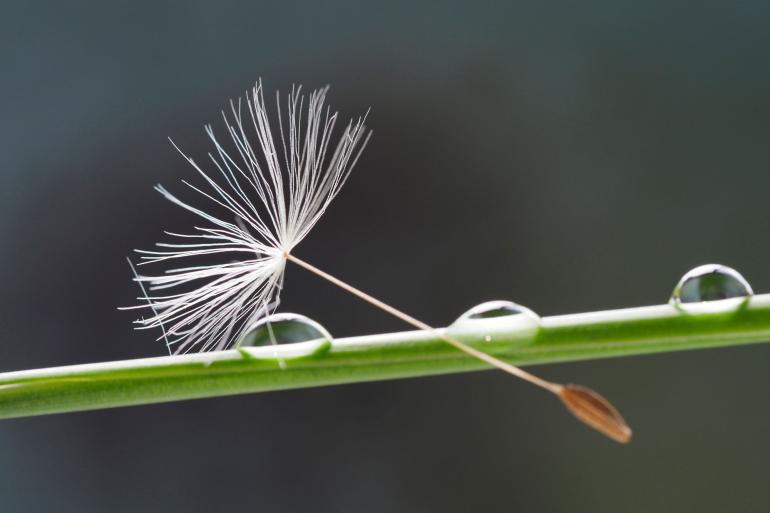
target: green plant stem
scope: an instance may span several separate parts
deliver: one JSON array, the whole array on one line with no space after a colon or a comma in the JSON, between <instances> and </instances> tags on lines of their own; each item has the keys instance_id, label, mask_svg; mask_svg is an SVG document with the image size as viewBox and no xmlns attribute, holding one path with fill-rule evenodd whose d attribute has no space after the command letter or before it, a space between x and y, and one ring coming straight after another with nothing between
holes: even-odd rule
<instances>
[{"instance_id":1,"label":"green plant stem","mask_svg":"<svg viewBox=\"0 0 770 513\"><path fill-rule=\"evenodd\" d=\"M0 419L267 391L481 370L485 365L443 342L433 332L411 331L376 335L313 341L269 347L253 347L210 353L150 358L0 373ZM524 365L581 360L770 341L770 293L746 299L732 299L691 306L683 310L670 305L664 305L541 318L539 323L532 323L523 315L466 321L454 327L443 328L462 341L514 365Z\"/></svg>"}]
</instances>

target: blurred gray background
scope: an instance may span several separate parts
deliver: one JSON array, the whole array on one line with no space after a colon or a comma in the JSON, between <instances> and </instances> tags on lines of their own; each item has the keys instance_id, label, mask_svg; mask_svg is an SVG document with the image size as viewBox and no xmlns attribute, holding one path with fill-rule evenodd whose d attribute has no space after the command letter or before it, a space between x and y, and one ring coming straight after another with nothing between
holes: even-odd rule
<instances>
[{"instance_id":1,"label":"blurred gray background","mask_svg":"<svg viewBox=\"0 0 770 513\"><path fill-rule=\"evenodd\" d=\"M608 2L547 3L238 2L4 2L0 8L0 264L0 371L164 354L151 333L132 331L130 313L116 311L137 295L124 259L133 248L153 245L165 229L186 229L195 220L151 191L156 182L177 190L193 173L166 141L169 135L199 161L209 149L202 124L219 122L219 110L261 76L268 90L333 85L329 101L347 118L370 108L374 136L347 187L297 254L431 323L443 325L483 299L513 299L544 315L663 303L680 275L695 265L715 261L738 268L759 292L770 291L770 64L770 4L761 1L734 3ZM55 511L486 512L534 511L647 512L653 511L758 512L770 509L769 346L755 346L538 367L545 377L591 385L616 403L636 430L632 445L619 447L573 421L552 398L497 371L226 398L0 422L0 509L5 512ZM282 309L305 313L339 336L403 329L403 325L297 268L289 268Z\"/></svg>"}]
</instances>

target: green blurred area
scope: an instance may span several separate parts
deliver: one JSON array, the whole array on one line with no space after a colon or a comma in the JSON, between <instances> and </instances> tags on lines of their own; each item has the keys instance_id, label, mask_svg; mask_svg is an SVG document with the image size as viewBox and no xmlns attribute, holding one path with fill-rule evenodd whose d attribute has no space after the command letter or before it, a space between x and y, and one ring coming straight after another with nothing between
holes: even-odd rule
<instances>
[{"instance_id":1,"label":"green blurred area","mask_svg":"<svg viewBox=\"0 0 770 513\"><path fill-rule=\"evenodd\" d=\"M489 299L511 299L546 315L665 302L682 273L697 265L716 261L738 269L758 292L769 292L770 88L770 6L762 2L727 4L650 2L558 3L381 3L139 2L120 4L15 2L3 6L0 15L0 222L3 295L0 319L0 371L161 354L166 349L149 333L131 331L131 316L114 308L133 303L136 294L124 256L159 241L163 229L184 231L196 221L151 191L158 181L177 192L193 174L168 143L169 136L200 163L210 149L202 127L209 122L222 129L218 111L261 75L268 90L333 85L329 101L347 118L371 108L369 123L375 135L345 189L315 231L297 250L298 255L436 326L449 323L470 306ZM0 502L2 511L208 511L241 508L274 512L379 511L761 512L770 509L769 347L759 346L539 367L544 377L589 385L613 400L636 431L633 444L620 448L577 424L544 393L495 372L259 395L0 422ZM401 329L399 323L296 268L289 268L281 310L304 313L340 336Z\"/></svg>"}]
</instances>

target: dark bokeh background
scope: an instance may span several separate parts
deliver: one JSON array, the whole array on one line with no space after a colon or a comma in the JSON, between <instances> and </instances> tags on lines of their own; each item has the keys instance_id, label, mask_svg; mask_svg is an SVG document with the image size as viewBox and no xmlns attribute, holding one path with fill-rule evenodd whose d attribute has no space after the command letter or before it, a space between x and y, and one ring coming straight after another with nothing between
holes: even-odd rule
<instances>
[{"instance_id":1,"label":"dark bokeh background","mask_svg":"<svg viewBox=\"0 0 770 513\"><path fill-rule=\"evenodd\" d=\"M331 101L347 118L371 106L374 136L346 189L297 254L430 322L444 325L477 301L512 298L545 315L664 302L680 275L694 265L716 261L739 268L758 291L770 291L770 93L770 9L765 1L720 5L660 2L478 4L226 2L4 3L0 9L0 264L0 371L164 354L150 334L131 331L131 316L114 308L131 302L136 293L124 260L132 248L151 246L165 228L185 229L194 220L151 190L158 181L174 188L192 172L168 145L169 135L199 160L209 148L201 125L218 119L218 110L262 75L268 89L333 84ZM334 387L0 422L0 499L2 511L266 511L274 512L767 511L770 506L770 414L768 403L770 347L757 346L540 367L546 377L591 385L619 404L638 436L631 446L619 447L577 424L545 394L496 372ZM289 268L283 309L309 314L339 336L402 329L402 325L296 268Z\"/></svg>"}]
</instances>

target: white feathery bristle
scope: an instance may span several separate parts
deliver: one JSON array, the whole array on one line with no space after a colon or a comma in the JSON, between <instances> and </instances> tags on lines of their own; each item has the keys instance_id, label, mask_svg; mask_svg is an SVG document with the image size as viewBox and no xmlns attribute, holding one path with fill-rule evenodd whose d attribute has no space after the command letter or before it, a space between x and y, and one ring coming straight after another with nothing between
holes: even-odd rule
<instances>
[{"instance_id":1,"label":"white feathery bristle","mask_svg":"<svg viewBox=\"0 0 770 513\"><path fill-rule=\"evenodd\" d=\"M281 98L277 93L279 144L273 138L263 95L262 84L259 80L244 101L230 101L230 113L222 113L233 147L228 150L218 141L211 126L205 128L216 149L208 155L215 170L209 174L190 158L180 152L205 181L205 188L183 182L234 220L229 221L182 201L161 186L155 188L167 199L202 218L206 223L189 234L166 233L177 241L172 243L159 243L160 250L142 251L140 266L181 260L184 264L155 275L138 275L135 280L149 285L149 294L141 298L145 303L131 308L148 308L153 316L135 321L139 328L163 328L170 349L176 353L225 349L231 345L249 325L275 308L283 279L285 257L311 230L344 184L368 139L364 125L365 116L347 124L334 151L328 151L337 118L324 104L327 87L302 96L300 87L293 88L287 99L286 118L281 113ZM191 265L190 260L209 255L220 256L221 262L204 265Z\"/></svg>"}]
</instances>

